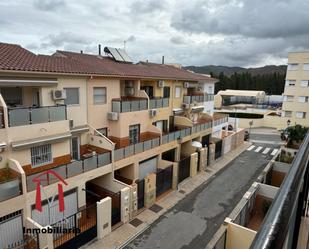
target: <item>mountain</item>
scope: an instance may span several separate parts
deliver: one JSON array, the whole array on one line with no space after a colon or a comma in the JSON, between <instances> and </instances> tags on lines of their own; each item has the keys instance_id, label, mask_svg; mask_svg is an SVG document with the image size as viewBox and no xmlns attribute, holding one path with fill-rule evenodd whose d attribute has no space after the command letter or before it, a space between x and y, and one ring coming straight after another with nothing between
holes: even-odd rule
<instances>
[{"instance_id":1,"label":"mountain","mask_svg":"<svg viewBox=\"0 0 309 249\"><path fill-rule=\"evenodd\" d=\"M256 75L271 74L275 73L284 74L286 73L286 66L284 65L274 66L276 65L268 65L263 67L253 68L234 67L220 66L210 65L206 65L208 66L189 66L185 67L185 69L198 73L208 74L212 73L214 75L219 75L222 71L225 76L230 76L234 73L244 73L248 72L252 75Z\"/></svg>"}]
</instances>

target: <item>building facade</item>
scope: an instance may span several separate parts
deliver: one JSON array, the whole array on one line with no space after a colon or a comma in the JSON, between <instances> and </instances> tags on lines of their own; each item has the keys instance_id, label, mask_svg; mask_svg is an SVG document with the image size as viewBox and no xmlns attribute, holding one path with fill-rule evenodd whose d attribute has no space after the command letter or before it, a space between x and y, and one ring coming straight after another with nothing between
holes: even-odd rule
<instances>
[{"instance_id":1,"label":"building facade","mask_svg":"<svg viewBox=\"0 0 309 249\"><path fill-rule=\"evenodd\" d=\"M203 170L216 159L223 155L222 142L218 137L212 142L212 133L214 126L218 126L227 121L224 117L213 119L213 91L216 80L208 76L195 74L173 66L141 62L137 64L117 61L112 55L94 55L62 51L58 51L52 56L36 55L17 45L0 43L0 103L1 109L0 150L0 226L5 230L12 229L14 233L1 233L0 238L5 248L17 243L27 243L22 228L64 227L64 221L71 223L70 227L80 227L81 233L93 231L91 236L101 238L110 232L112 227L131 220L139 211L154 204L156 198L166 192L177 188L179 183ZM82 238L73 235L63 238L57 234L49 235L40 234L37 238L27 238L39 248L46 246L60 248L72 243L83 243ZM64 211L58 212L63 205L60 200L63 195ZM41 211L38 211L38 196L41 202ZM239 136L239 143L244 140Z\"/></svg>"}]
</instances>

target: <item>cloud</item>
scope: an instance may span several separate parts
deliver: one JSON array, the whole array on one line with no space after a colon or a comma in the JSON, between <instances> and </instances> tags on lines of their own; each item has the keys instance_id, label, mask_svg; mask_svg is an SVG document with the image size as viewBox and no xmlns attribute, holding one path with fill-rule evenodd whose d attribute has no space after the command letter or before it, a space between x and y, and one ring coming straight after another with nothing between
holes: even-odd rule
<instances>
[{"instance_id":1,"label":"cloud","mask_svg":"<svg viewBox=\"0 0 309 249\"><path fill-rule=\"evenodd\" d=\"M91 39L84 35L79 34L75 34L71 32L61 32L57 34L51 34L43 38L43 43L41 44L41 48L46 48L51 47L58 48L66 46L69 44L74 45L86 45L90 43L91 43Z\"/></svg>"},{"instance_id":2,"label":"cloud","mask_svg":"<svg viewBox=\"0 0 309 249\"><path fill-rule=\"evenodd\" d=\"M167 4L168 3L164 0L136 0L132 2L130 6L130 9L132 13L140 15L141 14L145 14L152 13L156 11L160 11L166 8Z\"/></svg>"},{"instance_id":3,"label":"cloud","mask_svg":"<svg viewBox=\"0 0 309 249\"><path fill-rule=\"evenodd\" d=\"M64 0L34 0L34 6L38 9L44 11L54 11L59 9L65 7L65 3Z\"/></svg>"},{"instance_id":4,"label":"cloud","mask_svg":"<svg viewBox=\"0 0 309 249\"><path fill-rule=\"evenodd\" d=\"M184 40L183 36L174 36L170 38L170 41L174 44L178 45L183 44L185 44L185 38Z\"/></svg>"},{"instance_id":5,"label":"cloud","mask_svg":"<svg viewBox=\"0 0 309 249\"><path fill-rule=\"evenodd\" d=\"M182 0L177 3L177 12L175 11L172 17L171 26L178 30L193 33L221 34L224 35L240 35L248 37L263 38L268 38L289 37L309 32L309 17L308 13L309 7L309 2L301 0L259 0L261 1L251 0L242 1L240 0L227 1L219 0L212 0L206 1L202 0L190 1L190 2Z\"/></svg>"}]
</instances>

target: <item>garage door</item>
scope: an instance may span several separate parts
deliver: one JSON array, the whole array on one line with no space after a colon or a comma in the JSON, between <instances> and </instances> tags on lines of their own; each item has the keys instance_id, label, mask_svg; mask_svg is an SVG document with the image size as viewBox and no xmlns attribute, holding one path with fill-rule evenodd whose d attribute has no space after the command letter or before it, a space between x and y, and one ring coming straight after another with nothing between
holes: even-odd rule
<instances>
[{"instance_id":1,"label":"garage door","mask_svg":"<svg viewBox=\"0 0 309 249\"><path fill-rule=\"evenodd\" d=\"M44 205L42 205L42 212L37 211L34 207L32 213L32 219L37 222L41 225L44 226L48 225L53 224L64 219L65 218L74 214L78 212L77 194L75 190L72 194L72 192L65 194L64 201L65 205L65 209L64 212L59 212L59 204L58 200L55 200L50 206L48 203L44 203Z\"/></svg>"},{"instance_id":2,"label":"garage door","mask_svg":"<svg viewBox=\"0 0 309 249\"><path fill-rule=\"evenodd\" d=\"M22 226L23 228L21 212L17 212L10 215L8 215L4 217L0 217L0 248L8 248L13 245L19 243L21 244L23 241L23 231Z\"/></svg>"},{"instance_id":3,"label":"garage door","mask_svg":"<svg viewBox=\"0 0 309 249\"><path fill-rule=\"evenodd\" d=\"M157 157L153 157L155 158L148 159L139 163L139 180L141 180L145 178L149 173L153 173L156 172L157 166Z\"/></svg>"}]
</instances>

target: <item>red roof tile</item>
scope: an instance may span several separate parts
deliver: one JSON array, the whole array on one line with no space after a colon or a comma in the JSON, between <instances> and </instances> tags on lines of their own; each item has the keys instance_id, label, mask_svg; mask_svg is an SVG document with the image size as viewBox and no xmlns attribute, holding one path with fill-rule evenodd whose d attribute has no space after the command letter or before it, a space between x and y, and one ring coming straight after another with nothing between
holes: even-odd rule
<instances>
[{"instance_id":1,"label":"red roof tile","mask_svg":"<svg viewBox=\"0 0 309 249\"><path fill-rule=\"evenodd\" d=\"M213 80L209 77L204 75L194 73L168 65L149 63L142 63L134 64L117 62L109 57L63 51L57 51L53 56L43 55L36 55L18 45L2 43L0 43L0 70L24 71L37 72L76 74L101 75L126 77L135 78L142 78L169 79L195 81L204 80Z\"/></svg>"}]
</instances>

